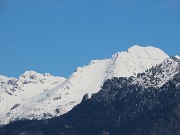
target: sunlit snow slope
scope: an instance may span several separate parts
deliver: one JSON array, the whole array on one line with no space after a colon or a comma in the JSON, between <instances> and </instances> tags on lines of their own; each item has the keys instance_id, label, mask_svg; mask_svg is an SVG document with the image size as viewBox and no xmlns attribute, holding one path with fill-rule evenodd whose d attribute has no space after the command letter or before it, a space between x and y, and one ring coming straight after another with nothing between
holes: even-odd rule
<instances>
[{"instance_id":1,"label":"sunlit snow slope","mask_svg":"<svg viewBox=\"0 0 180 135\"><path fill-rule=\"evenodd\" d=\"M0 107L3 106L5 110L1 112L0 119L0 124L5 124L15 120L24 118L29 119L43 119L61 115L71 110L73 107L81 102L83 97L87 93L90 97L93 93L97 93L100 89L103 83L106 79L110 79L113 77L124 77L135 76L139 73L143 72L148 69L158 64L162 63L162 61L169 57L169 56L159 49L154 47L141 47L136 45L123 52L119 52L115 54L109 59L99 60L95 60L91 61L89 65L82 67L77 68L76 72L75 72L65 81L61 84L57 85L53 88L45 91L41 90L38 94L36 91L34 95L27 99L29 100L18 99L18 102L14 102L14 104L11 104L11 108L6 108L5 102L4 104L1 99ZM28 90L34 92L31 88ZM5 101L7 105L8 101Z\"/></svg>"},{"instance_id":2,"label":"sunlit snow slope","mask_svg":"<svg viewBox=\"0 0 180 135\"><path fill-rule=\"evenodd\" d=\"M3 122L2 119L7 119L5 118L12 114L10 112L19 106L33 97L51 89L58 85L62 84L65 80L65 78L52 76L51 75L47 73L45 74L41 74L34 71L27 71L17 79L15 78L9 78L4 76L0 76L0 124L4 123Z\"/></svg>"}]
</instances>

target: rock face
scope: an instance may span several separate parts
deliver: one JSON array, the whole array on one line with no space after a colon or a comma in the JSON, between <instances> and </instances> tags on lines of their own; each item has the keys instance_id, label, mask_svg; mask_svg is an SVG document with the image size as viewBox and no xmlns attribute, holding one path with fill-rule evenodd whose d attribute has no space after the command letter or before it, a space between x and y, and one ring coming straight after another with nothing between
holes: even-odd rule
<instances>
[{"instance_id":1,"label":"rock face","mask_svg":"<svg viewBox=\"0 0 180 135\"><path fill-rule=\"evenodd\" d=\"M0 95L0 108L4 108L0 112L0 124L6 124L12 121L20 119L45 119L54 117L59 116L68 112L75 106L81 102L85 94L87 94L89 99L93 93L97 93L101 88L106 79L110 79L114 77L126 77L135 76L139 73L141 73L148 69L161 63L165 59L169 57L169 56L159 49L154 47L141 47L136 45L123 52L119 52L113 55L111 59L97 60L93 60L89 65L82 67L77 68L76 72L75 72L67 79L62 78L57 81L55 77L52 81L44 80L43 77L49 78L48 74L42 77L38 77L32 73L26 73L18 79L13 79L10 81L6 78L8 82L2 80L1 82L6 84L3 84L3 88L0 88L0 92L3 91ZM166 82L166 78L163 82L159 82L159 86ZM19 96L15 96L17 92ZM10 92L14 90L16 92ZM24 92L26 94L20 94ZM140 79L136 81L141 81ZM50 80L53 78L52 76ZM5 89L9 89L6 91ZM8 96L8 98L5 97Z\"/></svg>"},{"instance_id":2,"label":"rock face","mask_svg":"<svg viewBox=\"0 0 180 135\"><path fill-rule=\"evenodd\" d=\"M135 77L115 77L104 82L101 90L97 93L92 95L91 99L87 99L87 95L84 96L84 100L78 105L65 115L55 118L49 120L33 121L18 121L3 127L0 129L0 133L4 135L17 135L22 134L27 135L31 134L46 135L63 135L61 134L68 135L115 135L180 135L180 60L174 57L172 57L165 60L160 64L142 73L140 73Z\"/></svg>"}]
</instances>

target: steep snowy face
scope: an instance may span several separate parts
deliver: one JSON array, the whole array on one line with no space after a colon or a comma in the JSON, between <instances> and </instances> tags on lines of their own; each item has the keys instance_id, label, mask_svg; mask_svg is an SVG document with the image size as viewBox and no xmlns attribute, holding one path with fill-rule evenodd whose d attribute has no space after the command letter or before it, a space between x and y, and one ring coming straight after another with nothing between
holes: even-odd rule
<instances>
[{"instance_id":1,"label":"steep snowy face","mask_svg":"<svg viewBox=\"0 0 180 135\"><path fill-rule=\"evenodd\" d=\"M14 109L23 103L29 101L29 99L54 87L58 85L63 83L65 80L65 78L52 76L49 74L41 74L34 71L27 71L17 79L15 78L9 78L4 76L0 76L0 119L0 125L2 122L2 118L8 116L10 111Z\"/></svg>"},{"instance_id":2,"label":"steep snowy face","mask_svg":"<svg viewBox=\"0 0 180 135\"><path fill-rule=\"evenodd\" d=\"M90 97L93 93L97 93L100 89L105 80L110 79L113 77L124 77L135 76L139 73L141 73L148 69L161 63L164 59L168 58L168 55L164 53L164 52L157 48L151 47L141 47L136 45L124 52L119 52L114 55L110 59L98 60L93 60L89 65L82 67L77 68L76 72L75 72L67 79L61 84L49 90L43 91L28 99L23 102L19 102L18 105L14 105L13 109L9 110L9 112L4 114L1 119L0 117L1 123L8 123L9 121L13 121L17 119L23 119L21 118L32 119L44 119L53 117L61 115L71 110L75 106L81 102L83 97L87 93ZM27 81L33 79L37 80L35 76L34 77L32 73L28 73L21 77L22 81L28 82Z\"/></svg>"},{"instance_id":3,"label":"steep snowy face","mask_svg":"<svg viewBox=\"0 0 180 135\"><path fill-rule=\"evenodd\" d=\"M160 63L165 59L169 57L167 54L166 54L161 50L157 48L149 46L147 47L141 47L136 45L128 49L128 51L124 52L120 52L112 56L110 67L109 69L111 69L110 74L114 77L123 77L136 76L138 72L139 73L140 73L153 66Z\"/></svg>"}]
</instances>

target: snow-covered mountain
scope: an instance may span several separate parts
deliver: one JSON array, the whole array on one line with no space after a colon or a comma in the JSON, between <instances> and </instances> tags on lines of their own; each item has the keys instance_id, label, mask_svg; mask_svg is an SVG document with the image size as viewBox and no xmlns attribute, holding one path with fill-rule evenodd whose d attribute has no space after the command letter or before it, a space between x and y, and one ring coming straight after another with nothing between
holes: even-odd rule
<instances>
[{"instance_id":1,"label":"snow-covered mountain","mask_svg":"<svg viewBox=\"0 0 180 135\"><path fill-rule=\"evenodd\" d=\"M180 59L180 56L176 55L175 57L178 59Z\"/></svg>"},{"instance_id":2,"label":"snow-covered mountain","mask_svg":"<svg viewBox=\"0 0 180 135\"><path fill-rule=\"evenodd\" d=\"M17 90L19 94L21 90L27 91L27 94L20 94L17 100L15 94L13 94L13 99L5 97L10 94L4 94L5 89L8 85L8 91L11 91L9 87L13 85L16 86L16 84L17 80L12 78L12 84L9 84L7 77L2 77L5 82L2 86L0 97L3 99L0 99L0 108L3 107L3 109L0 113L0 124L5 124L18 119L41 119L50 118L55 116L59 116L71 110L75 106L81 102L83 97L87 93L90 97L93 93L97 93L100 89L105 80L110 79L114 77L126 77L135 76L139 73L141 73L154 66L163 62L169 56L161 50L157 48L148 46L149 47L141 47L136 45L123 52L119 52L115 54L109 59L99 60L95 60L91 61L89 65L82 67L77 68L76 72L73 73L69 78L64 81L64 79L57 84L45 90L44 89L27 88L27 90L24 90L24 87L26 87L26 80L24 85L24 79L22 83L23 88ZM28 76L29 80L33 80L34 76ZM31 95L33 92L33 96L26 98L25 99L26 95ZM38 79L38 83L41 83L40 80ZM24 77L22 76L20 79ZM6 99L8 100L1 100Z\"/></svg>"},{"instance_id":3,"label":"snow-covered mountain","mask_svg":"<svg viewBox=\"0 0 180 135\"><path fill-rule=\"evenodd\" d=\"M9 112L30 99L31 98L43 92L53 88L58 85L62 84L65 80L65 78L61 77L56 77L51 75L47 73L45 74L41 74L34 71L26 71L25 73L21 75L18 79L14 78L9 78L4 76L0 76L0 119L0 125L2 121L2 117L8 116L8 112Z\"/></svg>"},{"instance_id":4,"label":"snow-covered mountain","mask_svg":"<svg viewBox=\"0 0 180 135\"><path fill-rule=\"evenodd\" d=\"M82 102L67 113L62 116L47 120L43 120L39 121L35 120L24 120L13 122L1 128L0 129L0 134L7 135L33 134L44 135L109 135L107 134L114 135L120 134L123 135L180 135L180 65L180 59L173 57L171 57L166 59L160 64L149 69L142 73L140 73L135 77L114 77L111 79L107 79L104 83L101 90L95 94L93 94L91 98L87 99L87 95L85 95Z\"/></svg>"}]
</instances>

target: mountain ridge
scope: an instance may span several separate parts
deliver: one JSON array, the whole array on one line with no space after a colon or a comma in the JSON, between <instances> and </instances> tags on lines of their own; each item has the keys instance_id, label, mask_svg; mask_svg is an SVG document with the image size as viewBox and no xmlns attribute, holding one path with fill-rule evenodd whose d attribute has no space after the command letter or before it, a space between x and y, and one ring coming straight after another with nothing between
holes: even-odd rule
<instances>
[{"instance_id":1,"label":"mountain ridge","mask_svg":"<svg viewBox=\"0 0 180 135\"><path fill-rule=\"evenodd\" d=\"M46 135L52 134L50 135L80 135L78 134L87 135L117 135L121 134L126 135L179 135L180 131L180 64L180 60L174 57L171 57L164 60L163 63L149 69L142 73L140 73L135 77L114 77L105 81L103 85L101 90L95 94L89 99L84 96L83 101L69 112L59 117L54 118L47 120L17 121L0 128L0 133L3 133L5 135L16 135L23 134L27 135L31 134ZM169 72L167 80L157 87L154 85L149 85L149 83L155 83L152 81L146 81L142 82L136 80L163 80L166 78L163 72L168 70L173 70ZM145 87L147 83L149 87ZM172 72L173 73L171 76L169 76Z\"/></svg>"},{"instance_id":2,"label":"mountain ridge","mask_svg":"<svg viewBox=\"0 0 180 135\"><path fill-rule=\"evenodd\" d=\"M33 96L24 102L24 104L18 103L12 105L8 109L6 113L0 117L0 124L5 124L18 119L45 119L54 117L62 115L66 113L71 110L71 109L82 101L84 94L88 94L90 98L93 93L97 93L100 89L105 80L110 79L114 77L126 77L135 76L139 73L143 72L151 67L161 63L165 59L169 57L168 55L161 50L157 48L148 46L149 47L142 47L135 45L126 51L117 53L113 55L110 59L98 60L92 60L89 65L82 67L78 67L76 71L69 78L65 79L59 84L50 89L41 92ZM34 79L33 72L31 77L31 72L25 73L25 77L28 77L31 81Z\"/></svg>"}]
</instances>

